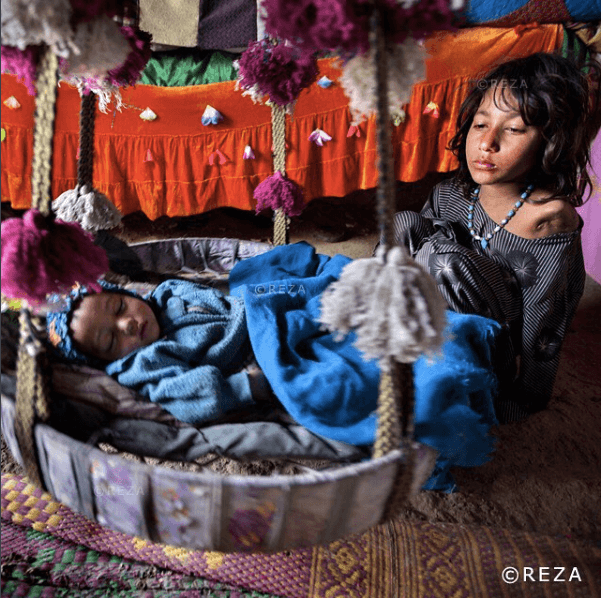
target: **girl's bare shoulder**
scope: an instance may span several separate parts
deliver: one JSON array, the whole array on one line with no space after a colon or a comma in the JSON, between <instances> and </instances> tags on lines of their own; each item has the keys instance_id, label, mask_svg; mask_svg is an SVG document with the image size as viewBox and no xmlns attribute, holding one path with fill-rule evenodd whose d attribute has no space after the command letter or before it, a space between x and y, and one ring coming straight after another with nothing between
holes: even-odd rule
<instances>
[{"instance_id":1,"label":"girl's bare shoulder","mask_svg":"<svg viewBox=\"0 0 603 598\"><path fill-rule=\"evenodd\" d=\"M578 229L580 222L579 217L574 207L570 204L568 200L563 198L544 198L530 203L531 211L531 216L529 224L530 234L535 238L545 237L555 234L572 232Z\"/></svg>"}]
</instances>

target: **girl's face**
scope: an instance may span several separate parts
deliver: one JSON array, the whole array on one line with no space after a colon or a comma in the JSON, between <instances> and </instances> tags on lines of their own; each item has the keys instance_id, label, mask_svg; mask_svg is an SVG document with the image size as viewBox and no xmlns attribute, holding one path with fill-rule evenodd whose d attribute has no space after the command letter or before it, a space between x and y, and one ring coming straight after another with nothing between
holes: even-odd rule
<instances>
[{"instance_id":1,"label":"girl's face","mask_svg":"<svg viewBox=\"0 0 603 598\"><path fill-rule=\"evenodd\" d=\"M517 103L510 92L506 93L504 85L500 85L487 91L475 115L466 140L466 157L469 170L474 181L480 185L522 184L526 182L526 176L536 163L542 142L542 138L539 131L536 127L526 125L517 109Z\"/></svg>"},{"instance_id":2,"label":"girl's face","mask_svg":"<svg viewBox=\"0 0 603 598\"><path fill-rule=\"evenodd\" d=\"M79 306L74 312L70 327L75 344L85 353L107 362L118 360L133 351L156 341L160 335L160 328L153 311L145 301L129 295L104 292L84 297Z\"/></svg>"}]
</instances>

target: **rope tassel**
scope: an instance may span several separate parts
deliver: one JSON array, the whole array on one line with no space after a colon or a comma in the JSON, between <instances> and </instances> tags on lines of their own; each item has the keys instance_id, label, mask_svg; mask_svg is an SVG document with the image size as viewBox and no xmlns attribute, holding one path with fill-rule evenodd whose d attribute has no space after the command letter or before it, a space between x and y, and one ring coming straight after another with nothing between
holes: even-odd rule
<instances>
[{"instance_id":1,"label":"rope tassel","mask_svg":"<svg viewBox=\"0 0 603 598\"><path fill-rule=\"evenodd\" d=\"M118 225L121 220L121 215L119 211L106 195L93 188L94 129L96 104L97 98L96 94L90 92L82 95L80 115L80 136L78 166L78 183L75 189L69 190L60 195L53 203L53 210L57 218L67 222L78 222L85 231L95 231L113 228Z\"/></svg>"},{"instance_id":2,"label":"rope tassel","mask_svg":"<svg viewBox=\"0 0 603 598\"><path fill-rule=\"evenodd\" d=\"M378 359L383 366L389 366L389 359L402 363L411 363L425 353L436 353L443 341L443 333L446 323L444 302L430 276L400 247L395 247L385 254L382 247L377 257L355 260L343 269L340 279L329 286L323 295L320 321L330 330L342 335L354 330L357 336L356 345L368 359Z\"/></svg>"}]
</instances>

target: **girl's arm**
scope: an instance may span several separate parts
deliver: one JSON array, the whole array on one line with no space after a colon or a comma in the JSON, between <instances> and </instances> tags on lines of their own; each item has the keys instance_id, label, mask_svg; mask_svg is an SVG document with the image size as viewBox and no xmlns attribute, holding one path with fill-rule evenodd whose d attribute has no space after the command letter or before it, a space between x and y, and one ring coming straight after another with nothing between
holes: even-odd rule
<instances>
[{"instance_id":1,"label":"girl's arm","mask_svg":"<svg viewBox=\"0 0 603 598\"><path fill-rule=\"evenodd\" d=\"M571 324L584 289L585 274L580 243L579 239L565 247L548 251L546 255L537 255L541 271L556 274L549 279L549 283L523 289L524 296L521 359L520 373L515 385L518 401L525 402L534 410L542 409L551 397L559 363L562 344Z\"/></svg>"},{"instance_id":2,"label":"girl's arm","mask_svg":"<svg viewBox=\"0 0 603 598\"><path fill-rule=\"evenodd\" d=\"M529 411L537 411L543 409L551 398L560 360L560 353L563 341L573 318L581 293L571 297L559 296L538 306L532 305L524 308L524 325L519 375L514 385L514 400L521 403L525 403ZM549 310L545 313L541 312L543 307Z\"/></svg>"}]
</instances>

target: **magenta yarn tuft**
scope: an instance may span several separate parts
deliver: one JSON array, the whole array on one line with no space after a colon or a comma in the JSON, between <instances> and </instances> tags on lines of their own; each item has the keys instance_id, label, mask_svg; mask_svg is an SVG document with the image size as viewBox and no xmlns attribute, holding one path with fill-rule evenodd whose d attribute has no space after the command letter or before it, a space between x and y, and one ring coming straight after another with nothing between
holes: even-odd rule
<instances>
[{"instance_id":1,"label":"magenta yarn tuft","mask_svg":"<svg viewBox=\"0 0 603 598\"><path fill-rule=\"evenodd\" d=\"M97 280L109 269L108 259L104 250L94 244L92 236L84 231L79 224L56 220L51 223L37 210L27 210L22 218L13 218L3 221L1 227L1 283L2 293L9 298L25 299L33 305L45 303L48 293L66 293L77 283L100 290Z\"/></svg>"}]
</instances>

